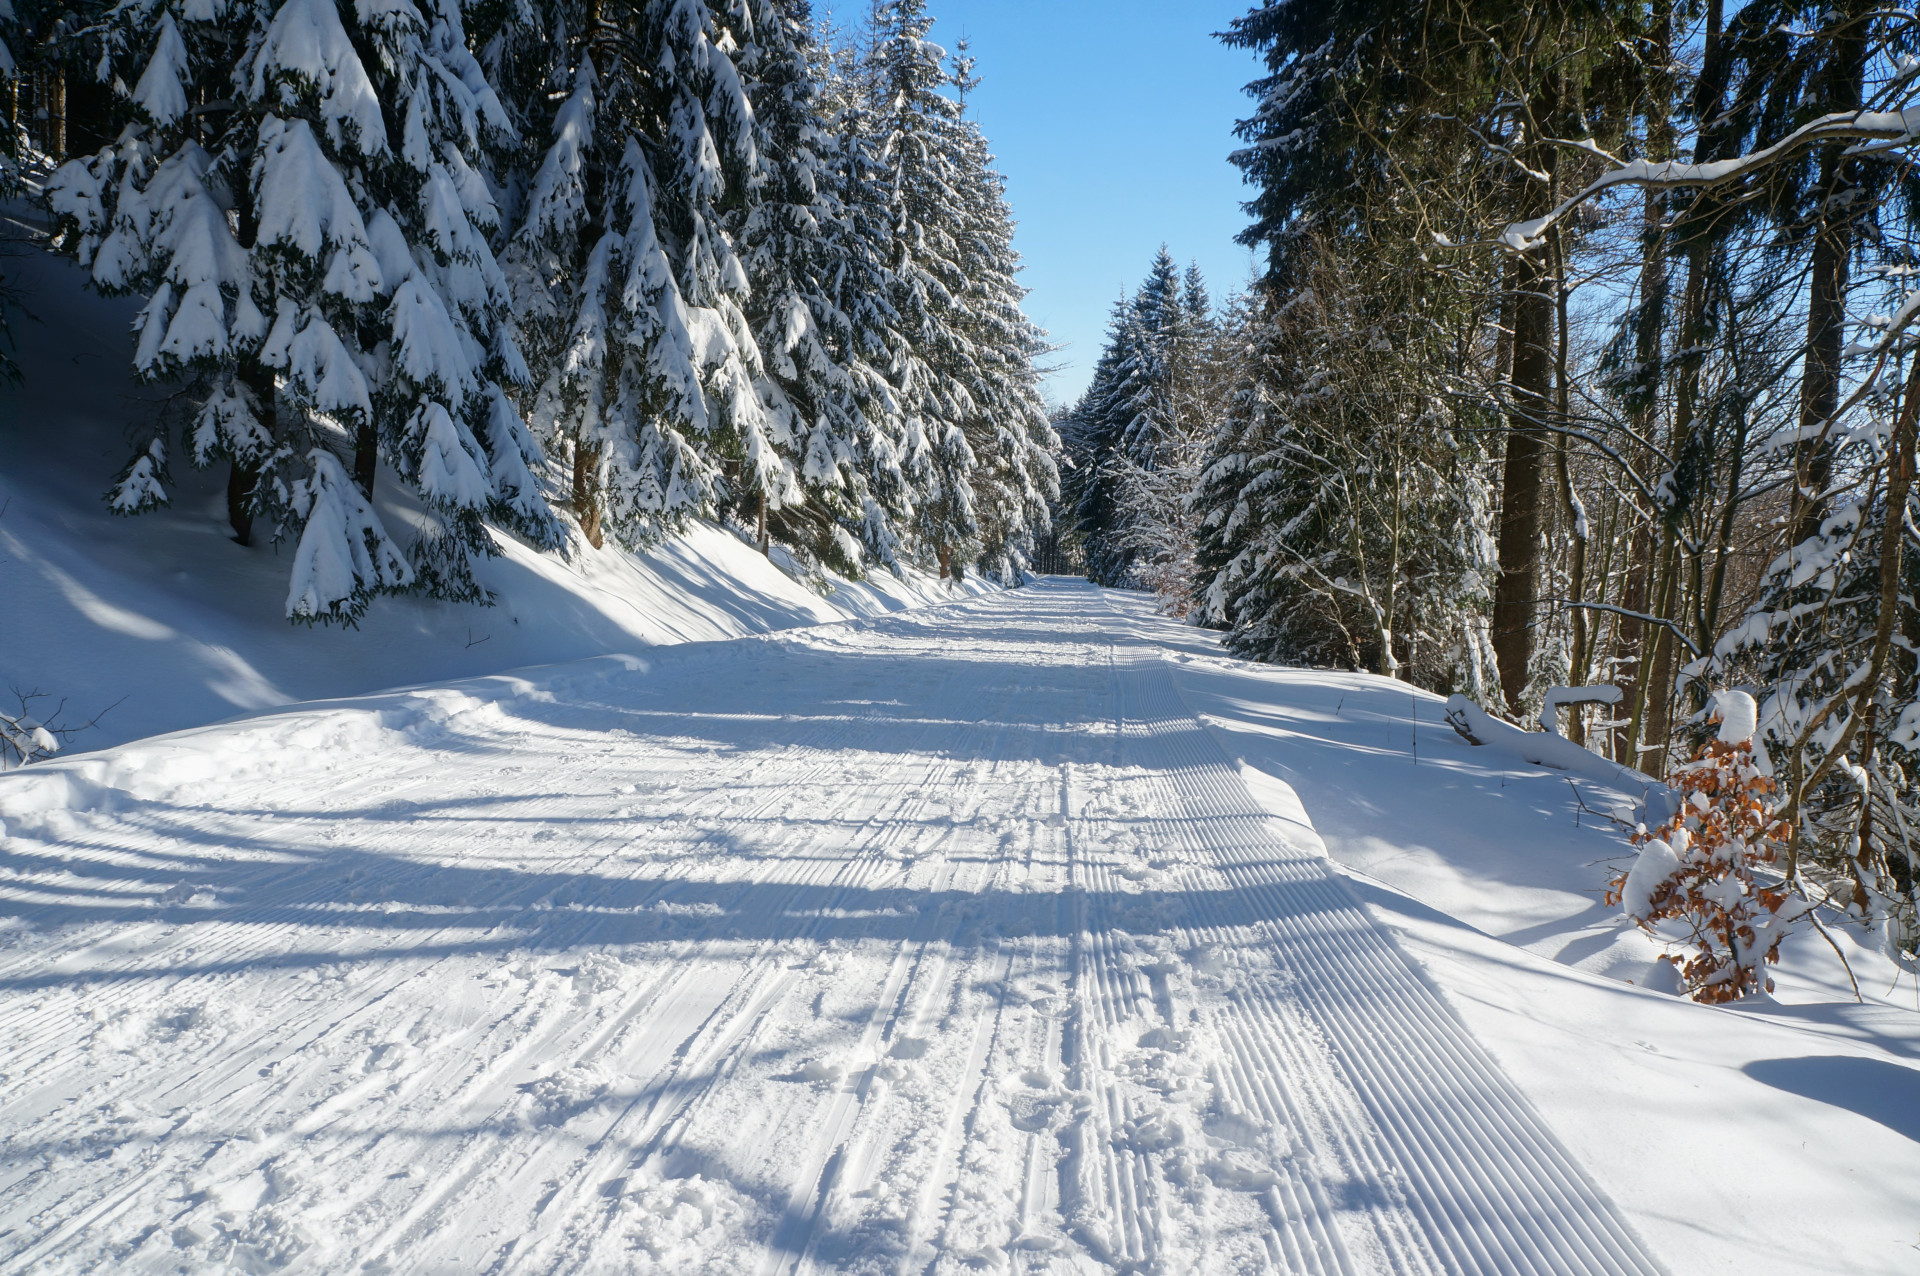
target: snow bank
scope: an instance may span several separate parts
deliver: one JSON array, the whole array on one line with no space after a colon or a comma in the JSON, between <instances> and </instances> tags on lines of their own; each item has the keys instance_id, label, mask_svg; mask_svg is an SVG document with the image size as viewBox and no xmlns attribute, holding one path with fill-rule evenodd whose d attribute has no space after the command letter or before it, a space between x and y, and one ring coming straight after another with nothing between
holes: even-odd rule
<instances>
[{"instance_id":1,"label":"snow bank","mask_svg":"<svg viewBox=\"0 0 1920 1276\"><path fill-rule=\"evenodd\" d=\"M1665 820L1671 813L1672 794L1664 784L1640 772L1606 759L1554 732L1527 732L1491 716L1482 707L1464 695L1455 694L1448 699L1446 712L1449 721L1458 720L1475 743L1498 748L1533 764L1580 775L1639 796L1640 808L1639 819L1650 825Z\"/></svg>"},{"instance_id":2,"label":"snow bank","mask_svg":"<svg viewBox=\"0 0 1920 1276\"><path fill-rule=\"evenodd\" d=\"M1862 1003L1827 940L1808 929L1783 943L1774 996L1723 1009L1691 1003L1659 943L1599 898L1606 877L1633 854L1618 826L1591 813L1617 791L1612 784L1533 760L1542 736L1487 727L1486 747L1472 747L1444 722L1445 702L1383 677L1255 666L1223 659L1194 637L1177 671L1183 695L1248 771L1284 779L1350 881L1594 1176L1675 1273L1911 1272L1919 1213L1910 1183L1920 1181L1919 1024L1913 983L1854 926L1828 928L1859 981ZM1303 817L1256 780L1247 786L1272 814L1297 822ZM1646 894L1664 874L1657 850L1644 855L1636 885Z\"/></svg>"}]
</instances>

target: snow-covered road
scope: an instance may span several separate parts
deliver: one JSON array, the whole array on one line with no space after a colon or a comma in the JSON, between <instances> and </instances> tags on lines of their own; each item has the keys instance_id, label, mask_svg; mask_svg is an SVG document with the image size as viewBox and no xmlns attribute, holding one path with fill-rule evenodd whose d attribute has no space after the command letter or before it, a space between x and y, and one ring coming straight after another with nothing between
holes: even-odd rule
<instances>
[{"instance_id":1,"label":"snow-covered road","mask_svg":"<svg viewBox=\"0 0 1920 1276\"><path fill-rule=\"evenodd\" d=\"M1661 1270L1535 1111L1334 871L1302 813L1258 807L1233 760L1187 707L1165 643L1180 632L1136 601L1059 582L883 620L595 662L251 718L1 779L0 916L0 1268L31 1272L193 1269L482 1272L1649 1272Z\"/></svg>"}]
</instances>

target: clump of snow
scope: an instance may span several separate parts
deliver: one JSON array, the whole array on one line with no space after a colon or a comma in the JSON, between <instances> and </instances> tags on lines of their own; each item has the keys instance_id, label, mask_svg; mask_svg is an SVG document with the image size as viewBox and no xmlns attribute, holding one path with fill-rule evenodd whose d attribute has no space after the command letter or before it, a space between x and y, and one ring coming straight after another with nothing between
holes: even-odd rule
<instances>
[{"instance_id":1,"label":"clump of snow","mask_svg":"<svg viewBox=\"0 0 1920 1276\"><path fill-rule=\"evenodd\" d=\"M1753 697L1746 692L1735 690L1723 690L1715 693L1713 700L1714 712L1720 719L1718 738L1721 743L1735 745L1751 741L1757 729L1758 721L1758 707Z\"/></svg>"},{"instance_id":2,"label":"clump of snow","mask_svg":"<svg viewBox=\"0 0 1920 1276\"><path fill-rule=\"evenodd\" d=\"M724 1181L712 1181L697 1174L687 1178L645 1181L630 1187L620 1203L616 1227L625 1234L631 1270L669 1272L685 1276L697 1273L731 1273L752 1267L759 1254L748 1246L764 1211L757 1203Z\"/></svg>"},{"instance_id":3,"label":"clump of snow","mask_svg":"<svg viewBox=\"0 0 1920 1276\"><path fill-rule=\"evenodd\" d=\"M1674 848L1665 840L1653 838L1643 844L1622 888L1621 908L1624 914L1633 921L1645 921L1653 911L1653 894L1673 879L1681 866Z\"/></svg>"},{"instance_id":4,"label":"clump of snow","mask_svg":"<svg viewBox=\"0 0 1920 1276\"><path fill-rule=\"evenodd\" d=\"M573 976L573 982L576 992L586 997L618 988L624 982L626 967L618 958L606 953L592 953L582 959Z\"/></svg>"},{"instance_id":5,"label":"clump of snow","mask_svg":"<svg viewBox=\"0 0 1920 1276\"><path fill-rule=\"evenodd\" d=\"M613 1088L615 1078L605 1068L593 1063L579 1063L537 1078L521 1087L525 1099L529 1124L535 1126L559 1125L599 1105Z\"/></svg>"},{"instance_id":6,"label":"clump of snow","mask_svg":"<svg viewBox=\"0 0 1920 1276\"><path fill-rule=\"evenodd\" d=\"M1617 685L1604 685L1575 687L1557 686L1551 687L1544 698L1538 721L1543 731L1560 736L1559 712L1562 708L1590 704L1619 705L1623 693Z\"/></svg>"}]
</instances>

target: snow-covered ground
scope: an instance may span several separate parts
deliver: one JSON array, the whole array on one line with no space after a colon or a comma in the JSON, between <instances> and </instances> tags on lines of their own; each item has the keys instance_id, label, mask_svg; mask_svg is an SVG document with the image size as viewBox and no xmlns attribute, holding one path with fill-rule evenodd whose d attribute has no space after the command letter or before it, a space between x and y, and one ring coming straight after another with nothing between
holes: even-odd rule
<instances>
[{"instance_id":1,"label":"snow-covered ground","mask_svg":"<svg viewBox=\"0 0 1920 1276\"><path fill-rule=\"evenodd\" d=\"M1056 581L934 608L758 638L681 646L276 711L38 766L0 779L0 1268L40 1272L118 1270L849 1272L1913 1272L1920 1261L1920 1013L1870 954L1853 952L1869 1003L1852 1005L1833 958L1797 944L1775 1003L1713 1010L1642 988L1652 952L1594 903L1618 839L1594 820L1617 796L1456 737L1432 698L1377 679L1244 666L1129 596Z\"/></svg>"},{"instance_id":2,"label":"snow-covered ground","mask_svg":"<svg viewBox=\"0 0 1920 1276\"><path fill-rule=\"evenodd\" d=\"M479 579L499 597L491 608L409 598L380 598L357 629L296 628L284 616L291 544L275 549L262 530L251 549L235 545L225 520L224 471L196 471L183 460L172 466L172 507L132 519L110 516L103 495L130 454L129 433L154 420L168 390L133 382L129 330L138 301L104 299L83 289L83 272L27 242L28 228L0 206L0 252L28 313L14 323L24 381L0 387L0 710L18 709L15 693L44 693L34 708L46 714L64 700L63 723L99 722L70 741L74 748L95 748L282 704L682 642L714 639L887 612L952 597L939 583L917 573L903 580L879 571L860 583L826 579L830 594L790 574L729 533L705 525L644 555L582 547L569 559L538 552L496 533L502 556L482 565ZM417 505L384 470L375 488L382 521L398 535L418 520Z\"/></svg>"}]
</instances>

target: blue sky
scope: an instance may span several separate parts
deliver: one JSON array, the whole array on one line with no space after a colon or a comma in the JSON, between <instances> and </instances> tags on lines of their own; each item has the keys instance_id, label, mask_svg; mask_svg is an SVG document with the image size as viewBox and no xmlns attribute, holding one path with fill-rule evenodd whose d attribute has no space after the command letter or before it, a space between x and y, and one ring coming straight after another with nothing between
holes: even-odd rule
<instances>
[{"instance_id":1,"label":"blue sky","mask_svg":"<svg viewBox=\"0 0 1920 1276\"><path fill-rule=\"evenodd\" d=\"M1114 299L1137 286L1163 240L1178 261L1198 260L1217 300L1246 281L1252 258L1232 240L1247 221L1239 208L1248 191L1226 157L1236 144L1230 129L1252 105L1242 87L1261 72L1254 55L1222 45L1211 34L1255 6L1246 0L930 0L935 39L950 49L967 35L983 84L969 102L995 148L1019 225L1017 245L1024 258L1028 313L1063 345L1047 393L1057 401L1071 401L1086 385Z\"/></svg>"}]
</instances>

